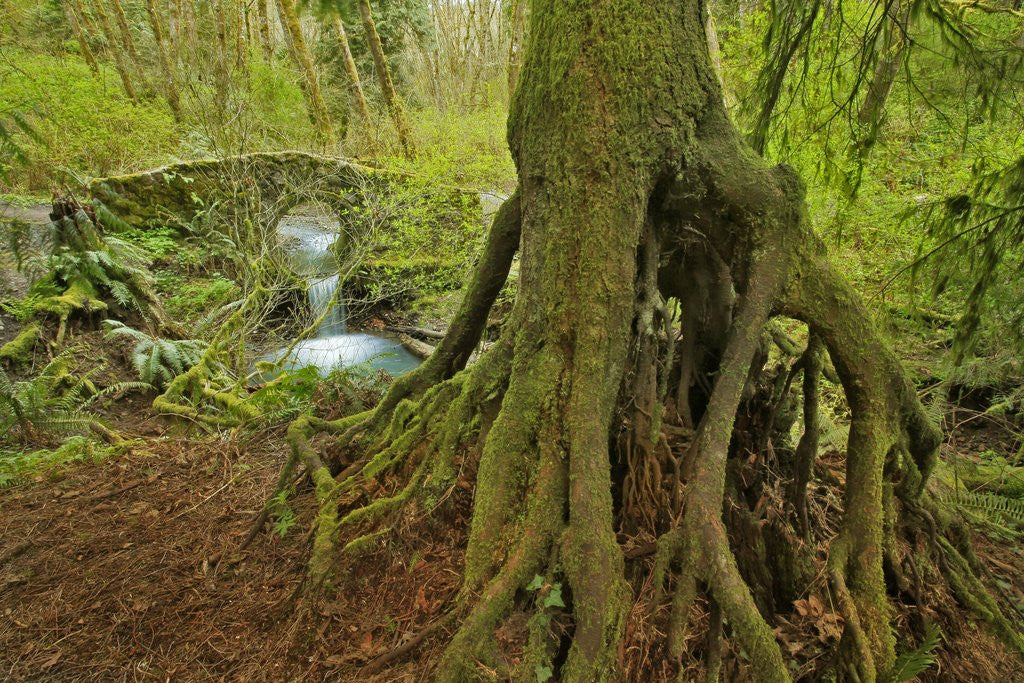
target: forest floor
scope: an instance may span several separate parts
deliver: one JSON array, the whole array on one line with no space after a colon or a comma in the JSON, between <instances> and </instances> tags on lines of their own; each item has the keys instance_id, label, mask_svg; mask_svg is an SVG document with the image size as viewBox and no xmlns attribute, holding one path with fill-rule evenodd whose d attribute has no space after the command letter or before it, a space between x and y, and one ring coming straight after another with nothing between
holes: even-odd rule
<instances>
[{"instance_id":1,"label":"forest floor","mask_svg":"<svg viewBox=\"0 0 1024 683\"><path fill-rule=\"evenodd\" d=\"M411 658L395 660L378 672L372 662L408 642L440 616L460 585L464 523L434 525L433 532L405 538L344 568L337 579L336 591L312 616L296 595L304 576L314 504L309 491L296 496L294 528L264 531L242 555L235 553L270 492L286 454L281 431L248 435L241 440L182 439L157 418L149 418L147 401L139 396L119 403L118 428L139 438L129 453L103 463L78 465L3 492L0 509L0 678L11 680L307 680L371 681L426 680L443 646L443 633L426 640ZM954 605L951 596L938 596L949 605L938 663L923 680L994 681L1024 680L1024 663ZM622 656L631 680L667 680L672 670L661 653L666 609L648 615L650 555L630 560L638 601L631 613ZM807 680L816 680L840 630L824 593L797 602L792 613L776 619L776 634ZM979 534L979 552L986 565L1010 583L1006 592L1024 595L1021 549L987 541ZM740 652L726 651L725 680L748 680L752 675ZM694 633L683 680L701 680L699 633ZM454 515L468 515L471 494L461 490ZM841 472L842 456L833 452L822 460L830 470ZM706 617L697 603L693 623ZM965 438L986 439L979 430Z\"/></svg>"},{"instance_id":2,"label":"forest floor","mask_svg":"<svg viewBox=\"0 0 1024 683\"><path fill-rule=\"evenodd\" d=\"M461 583L465 531L472 507L472 487L462 479L443 518L403 525L389 543L339 567L333 592L313 608L302 596L315 503L306 483L291 501L294 516L265 529L243 553L238 550L274 487L287 453L283 426L265 431L197 437L151 413L152 396L135 394L107 404L102 417L132 444L126 453L101 462L58 467L0 491L0 680L324 680L377 682L429 680L448 634L440 628L406 656L392 658L446 612ZM668 606L651 613L652 538L621 538L636 599L629 616L620 661L626 681L702 680L703 632L693 627L682 664L668 663L664 651ZM947 593L930 595L929 616L940 623L945 639L923 681L1024 681L1024 665ZM842 628L823 576L772 623L798 680L820 680L827 671ZM1019 449L1016 436L982 413L986 407L967 401L947 417L946 459L977 460L990 451L1010 459ZM1005 605L1024 607L1024 548L977 533L977 549L991 576L986 579ZM103 365L105 386L134 378L122 351L96 330L73 333L81 373ZM817 482L810 501L825 526L835 523L842 490ZM529 614L521 611L497 634L498 648L514 665ZM752 680L755 676L742 653L727 644L722 680ZM832 482L843 479L844 455L831 450L821 457L822 470ZM909 632L919 609L892 597L898 630ZM0 207L35 223L45 220L46 206ZM24 294L14 271L0 267L0 290ZM19 326L0 310L0 344L12 337ZM707 606L697 600L690 622L707 624ZM823 565L829 532L823 530L815 553Z\"/></svg>"}]
</instances>

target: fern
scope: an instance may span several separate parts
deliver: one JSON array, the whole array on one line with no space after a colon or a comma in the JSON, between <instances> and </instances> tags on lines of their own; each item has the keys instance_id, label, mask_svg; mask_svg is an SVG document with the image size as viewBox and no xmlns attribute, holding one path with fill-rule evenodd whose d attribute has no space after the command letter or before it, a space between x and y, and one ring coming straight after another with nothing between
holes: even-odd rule
<instances>
[{"instance_id":1,"label":"fern","mask_svg":"<svg viewBox=\"0 0 1024 683\"><path fill-rule=\"evenodd\" d=\"M135 345L129 357L134 370L144 383L160 388L166 387L174 378L184 373L198 363L207 347L205 342L198 340L173 340L158 338L114 320L104 321L108 328L107 337L124 336L134 341Z\"/></svg>"},{"instance_id":2,"label":"fern","mask_svg":"<svg viewBox=\"0 0 1024 683\"><path fill-rule=\"evenodd\" d=\"M984 515L993 520L1005 520L1024 525L1024 501L992 493L961 492L943 497L944 501L962 510L967 510Z\"/></svg>"},{"instance_id":3,"label":"fern","mask_svg":"<svg viewBox=\"0 0 1024 683\"><path fill-rule=\"evenodd\" d=\"M0 368L0 405L7 409L0 411L0 437L17 428L22 441L27 442L41 435L61 435L88 430L97 419L86 407L95 400L96 391L89 378L91 373L79 376L73 375L68 371L73 361L74 349L68 349L49 362L39 374L27 380L15 382Z\"/></svg>"},{"instance_id":4,"label":"fern","mask_svg":"<svg viewBox=\"0 0 1024 683\"><path fill-rule=\"evenodd\" d=\"M926 631L924 639L920 646L914 650L904 653L897 658L890 679L891 683L900 683L912 680L936 663L937 659L934 652L942 642L942 633L937 626L929 625Z\"/></svg>"}]
</instances>

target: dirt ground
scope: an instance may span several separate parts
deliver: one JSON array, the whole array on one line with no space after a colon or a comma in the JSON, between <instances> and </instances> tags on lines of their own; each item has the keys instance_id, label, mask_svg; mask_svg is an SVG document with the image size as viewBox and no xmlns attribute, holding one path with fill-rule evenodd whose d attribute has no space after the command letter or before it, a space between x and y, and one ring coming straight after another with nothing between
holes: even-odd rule
<instances>
[{"instance_id":1,"label":"dirt ground","mask_svg":"<svg viewBox=\"0 0 1024 683\"><path fill-rule=\"evenodd\" d=\"M443 615L460 585L464 524L472 500L466 491L454 507L455 523L426 532L413 530L376 552L339 568L335 592L322 602L315 616L295 597L305 572L313 496L300 492L294 502L296 523L283 537L268 528L241 556L235 553L272 488L285 457L283 433L267 432L239 441L191 441L163 435L160 423L141 421L134 426L147 437L132 453L99 465L79 465L59 475L0 492L0 679L75 681L241 681L316 680L381 682L427 680L444 645L445 629L440 629L409 655L376 670L380 657L400 649ZM972 620L944 626L946 639L927 681L1024 681L1024 663ZM678 670L665 662L663 647L667 607L649 614L651 557L633 559L628 570L639 598L628 620L622 659L630 681L666 680ZM806 680L816 680L840 630L824 589L820 597L810 595L776 623L776 632ZM978 547L985 561L1018 592L1024 588L1021 549L983 542ZM703 680L700 661L702 635L694 628L687 660L682 663L683 680ZM727 648L723 681L750 680L753 676L740 653ZM520 637L513 629L498 636L499 651L515 652ZM693 624L706 619L702 604L694 605Z\"/></svg>"},{"instance_id":2,"label":"dirt ground","mask_svg":"<svg viewBox=\"0 0 1024 683\"><path fill-rule=\"evenodd\" d=\"M459 576L440 558L421 552L413 581L413 568L375 565L399 579L393 591L374 571L352 571L339 582L339 591L315 620L297 613L292 599L305 571L309 496L298 497L296 526L283 538L272 532L261 534L235 565L229 558L248 532L283 463L282 435L266 435L247 444L187 442L171 438L149 441L143 450L102 465L77 467L56 481L47 480L0 493L0 680L368 680L353 669L383 651L391 651L435 607L457 587ZM415 665L407 661L376 680L411 680L417 678Z\"/></svg>"}]
</instances>

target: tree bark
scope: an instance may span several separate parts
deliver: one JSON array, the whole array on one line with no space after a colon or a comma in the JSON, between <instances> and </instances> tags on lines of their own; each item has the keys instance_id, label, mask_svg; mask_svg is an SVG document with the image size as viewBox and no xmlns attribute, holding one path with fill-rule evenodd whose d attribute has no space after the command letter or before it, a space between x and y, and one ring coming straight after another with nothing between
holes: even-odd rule
<instances>
[{"instance_id":1,"label":"tree bark","mask_svg":"<svg viewBox=\"0 0 1024 683\"><path fill-rule=\"evenodd\" d=\"M352 86L354 96L361 115L366 125L372 129L372 119L356 64L351 51L346 31L341 17L336 15L334 19L334 26L337 36L345 69Z\"/></svg>"},{"instance_id":2,"label":"tree bark","mask_svg":"<svg viewBox=\"0 0 1024 683\"><path fill-rule=\"evenodd\" d=\"M390 68L379 37L373 17L369 0L357 0L361 18L369 49L375 65L378 79L386 105L396 128L400 144L407 158L416 155L407 121L403 102L395 90Z\"/></svg>"},{"instance_id":3,"label":"tree bark","mask_svg":"<svg viewBox=\"0 0 1024 683\"><path fill-rule=\"evenodd\" d=\"M279 11L282 27L288 36L294 61L302 74L304 86L303 91L306 97L310 115L322 139L329 144L334 142L334 134L332 124L321 90L313 60L302 31L294 0L278 0L277 6Z\"/></svg>"},{"instance_id":4,"label":"tree bark","mask_svg":"<svg viewBox=\"0 0 1024 683\"><path fill-rule=\"evenodd\" d=\"M182 113L177 83L176 67L169 50L163 25L163 20L155 0L146 0L147 8L156 44L159 61L164 80L165 97L176 120L181 121Z\"/></svg>"}]
</instances>

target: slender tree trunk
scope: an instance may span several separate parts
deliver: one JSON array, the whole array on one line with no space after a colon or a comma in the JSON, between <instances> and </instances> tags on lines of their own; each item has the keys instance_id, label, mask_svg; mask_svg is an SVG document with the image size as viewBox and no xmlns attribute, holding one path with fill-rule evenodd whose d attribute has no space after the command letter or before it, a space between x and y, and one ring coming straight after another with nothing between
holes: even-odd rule
<instances>
[{"instance_id":1,"label":"slender tree trunk","mask_svg":"<svg viewBox=\"0 0 1024 683\"><path fill-rule=\"evenodd\" d=\"M334 134L327 107L322 95L319 82L313 60L302 31L294 0L278 0L278 7L282 26L289 39L294 60L304 78L304 89L310 114L322 139L330 144L334 142Z\"/></svg>"},{"instance_id":2,"label":"slender tree trunk","mask_svg":"<svg viewBox=\"0 0 1024 683\"><path fill-rule=\"evenodd\" d=\"M247 50L245 36L247 28L247 13L245 4L245 0L236 0L234 8L235 46L235 67L240 71L244 71L247 55Z\"/></svg>"},{"instance_id":3,"label":"slender tree trunk","mask_svg":"<svg viewBox=\"0 0 1024 683\"><path fill-rule=\"evenodd\" d=\"M222 97L226 97L231 87L231 81L228 50L228 29L225 5L226 0L211 0L214 18L214 60L215 80L218 92Z\"/></svg>"},{"instance_id":4,"label":"slender tree trunk","mask_svg":"<svg viewBox=\"0 0 1024 683\"><path fill-rule=\"evenodd\" d=\"M379 82L385 102L397 131L401 146L406 157L413 157L415 153L403 103L395 89L389 65L383 50L373 17L369 0L357 0L367 43L373 58Z\"/></svg>"},{"instance_id":5,"label":"slender tree trunk","mask_svg":"<svg viewBox=\"0 0 1024 683\"><path fill-rule=\"evenodd\" d=\"M153 32L164 82L165 97L176 120L181 121L182 113L179 96L176 73L176 67L170 55L163 25L163 21L155 0L146 0L148 12Z\"/></svg>"},{"instance_id":6,"label":"slender tree trunk","mask_svg":"<svg viewBox=\"0 0 1024 683\"><path fill-rule=\"evenodd\" d=\"M180 55L183 27L183 14L181 4L182 0L169 0L168 23L168 38L172 63L176 66L180 63Z\"/></svg>"},{"instance_id":7,"label":"slender tree trunk","mask_svg":"<svg viewBox=\"0 0 1024 683\"><path fill-rule=\"evenodd\" d=\"M521 63L521 54L523 47L527 4L527 0L513 0L514 4L512 15L511 31L507 63L508 73L508 92L510 99L514 91L519 78Z\"/></svg>"},{"instance_id":8,"label":"slender tree trunk","mask_svg":"<svg viewBox=\"0 0 1024 683\"><path fill-rule=\"evenodd\" d=\"M368 127L372 127L372 119L356 64L352 54L343 21L340 16L335 15L333 23L338 39L346 72L350 80L360 113Z\"/></svg>"},{"instance_id":9,"label":"slender tree trunk","mask_svg":"<svg viewBox=\"0 0 1024 683\"><path fill-rule=\"evenodd\" d=\"M888 9L886 16L887 25L881 57L877 63L864 100L857 116L857 122L861 126L862 132L855 146L862 156L868 153L877 139L878 131L887 101L903 61L909 40L907 36L910 20L911 3L906 0L895 0Z\"/></svg>"},{"instance_id":10,"label":"slender tree trunk","mask_svg":"<svg viewBox=\"0 0 1024 683\"><path fill-rule=\"evenodd\" d=\"M265 62L269 64L272 60L273 56L273 46L270 28L268 7L267 4L268 0L255 0L257 11L257 17L258 29L263 57Z\"/></svg>"},{"instance_id":11,"label":"slender tree trunk","mask_svg":"<svg viewBox=\"0 0 1024 683\"><path fill-rule=\"evenodd\" d=\"M727 108L732 106L733 102L733 98L726 85L724 78L724 70L721 49L718 37L716 23L713 15L709 6L707 11L706 26L706 32L710 57L713 66L724 96L724 100Z\"/></svg>"},{"instance_id":12,"label":"slender tree trunk","mask_svg":"<svg viewBox=\"0 0 1024 683\"><path fill-rule=\"evenodd\" d=\"M106 12L101 0L93 0L93 6L99 26L106 40L112 55L126 95L133 100L137 99L137 93L132 82L132 78L125 60L125 55L118 42L112 28L109 16Z\"/></svg>"},{"instance_id":13,"label":"slender tree trunk","mask_svg":"<svg viewBox=\"0 0 1024 683\"><path fill-rule=\"evenodd\" d=\"M139 56L123 7L120 0L110 0L111 5L124 49L139 77L141 82L145 79L142 74L142 61ZM98 3L103 0L97 0Z\"/></svg>"},{"instance_id":14,"label":"slender tree trunk","mask_svg":"<svg viewBox=\"0 0 1024 683\"><path fill-rule=\"evenodd\" d=\"M89 44L88 37L82 24L80 16L73 4L68 0L62 3L62 8L78 44L83 59L87 64L93 73L98 75L99 68L92 50Z\"/></svg>"}]
</instances>

